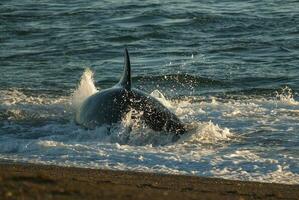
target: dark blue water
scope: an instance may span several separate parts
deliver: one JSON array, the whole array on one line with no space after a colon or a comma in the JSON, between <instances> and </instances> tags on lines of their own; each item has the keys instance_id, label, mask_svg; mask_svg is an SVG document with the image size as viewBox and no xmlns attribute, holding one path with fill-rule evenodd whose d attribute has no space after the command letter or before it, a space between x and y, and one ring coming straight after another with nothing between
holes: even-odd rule
<instances>
[{"instance_id":1,"label":"dark blue water","mask_svg":"<svg viewBox=\"0 0 299 200\"><path fill-rule=\"evenodd\" d=\"M1 0L0 5L0 141L0 158L8 160L115 169L124 169L173 173L182 173L238 179L293 183L298 183L299 169L299 95L299 2L294 0L278 1L181 1L111 1L79 0L69 1ZM95 86L102 88L107 88L118 82L122 70L123 60L123 49L127 47L131 55L133 85L150 93L154 90L159 90L172 105L172 109L183 121L191 126L189 136L176 144L156 144L160 137L143 140L139 138L127 143L123 141L117 132L115 138L105 138L102 130L94 133L86 132L73 124L69 100L78 83L85 68L89 66L95 73ZM226 139L230 135L237 139ZM126 152L120 159L118 154ZM150 135L156 134L148 130ZM94 152L102 152L101 156Z\"/></svg>"}]
</instances>

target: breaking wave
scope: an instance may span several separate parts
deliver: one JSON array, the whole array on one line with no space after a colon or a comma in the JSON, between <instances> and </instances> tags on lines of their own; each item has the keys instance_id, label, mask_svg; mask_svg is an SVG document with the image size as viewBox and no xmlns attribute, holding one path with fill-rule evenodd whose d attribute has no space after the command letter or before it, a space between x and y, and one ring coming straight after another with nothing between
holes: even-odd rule
<instances>
[{"instance_id":1,"label":"breaking wave","mask_svg":"<svg viewBox=\"0 0 299 200\"><path fill-rule=\"evenodd\" d=\"M172 135L153 131L142 124L137 112L133 110L126 115L120 123L112 127L98 127L94 130L85 130L73 123L73 108L77 108L89 96L98 91L94 84L92 71L86 69L77 88L70 96L34 94L15 89L0 91L0 159L7 161L39 163L94 168L99 168L142 171L179 174L190 174L204 176L220 177L232 179L287 183L298 184L299 160L295 150L284 151L284 145L299 146L296 132L298 128L299 104L290 88L286 87L276 91L276 95L266 98L262 96L246 98L224 98L213 96L194 97L190 96L177 100L171 100L159 90L153 90L151 94L178 116L187 125L188 133L184 135L176 142L172 142Z\"/></svg>"}]
</instances>

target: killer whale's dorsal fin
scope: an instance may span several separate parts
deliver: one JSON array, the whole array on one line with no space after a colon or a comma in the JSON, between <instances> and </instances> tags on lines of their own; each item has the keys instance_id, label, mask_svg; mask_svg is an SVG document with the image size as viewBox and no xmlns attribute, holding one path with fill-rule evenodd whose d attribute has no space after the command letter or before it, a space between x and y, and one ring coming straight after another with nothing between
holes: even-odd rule
<instances>
[{"instance_id":1,"label":"killer whale's dorsal fin","mask_svg":"<svg viewBox=\"0 0 299 200\"><path fill-rule=\"evenodd\" d=\"M128 90L131 90L131 68L129 54L127 48L125 48L124 53L124 68L123 73L121 79L118 84L120 86Z\"/></svg>"}]
</instances>

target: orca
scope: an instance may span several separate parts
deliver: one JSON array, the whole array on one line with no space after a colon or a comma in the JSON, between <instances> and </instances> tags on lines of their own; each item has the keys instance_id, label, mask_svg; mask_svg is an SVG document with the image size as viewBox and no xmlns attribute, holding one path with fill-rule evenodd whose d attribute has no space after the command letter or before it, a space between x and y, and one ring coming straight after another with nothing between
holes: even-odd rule
<instances>
[{"instance_id":1,"label":"orca","mask_svg":"<svg viewBox=\"0 0 299 200\"><path fill-rule=\"evenodd\" d=\"M134 110L140 113L140 118L146 126L155 131L162 131L166 133L173 134L178 138L178 136L186 132L185 126L175 114L165 107L162 103L152 96L142 91L132 87L131 72L131 65L128 50L124 49L124 68L122 76L119 82L111 88L100 91L92 95L85 100L77 111L75 118L76 123L88 129L93 129L99 126L108 125L110 126L120 122L125 115L132 110Z\"/></svg>"}]
</instances>

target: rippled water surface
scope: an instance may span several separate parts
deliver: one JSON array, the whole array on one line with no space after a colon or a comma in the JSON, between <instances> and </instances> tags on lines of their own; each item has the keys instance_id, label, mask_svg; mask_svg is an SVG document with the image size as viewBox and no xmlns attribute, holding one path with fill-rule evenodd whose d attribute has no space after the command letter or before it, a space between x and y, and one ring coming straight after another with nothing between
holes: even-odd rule
<instances>
[{"instance_id":1,"label":"rippled water surface","mask_svg":"<svg viewBox=\"0 0 299 200\"><path fill-rule=\"evenodd\" d=\"M69 1L1 0L0 8L0 160L96 168L143 171L165 173L186 174L233 179L295 184L299 183L299 29L299 2L290 0L282 1L171 1L111 1L79 0ZM74 109L88 90L95 85L99 90L113 86L119 79L122 70L124 46L130 50L134 87L145 91L156 97L178 116L188 126L188 133L176 142L172 142L171 136L161 132L155 132L142 126L141 122L126 118L109 132L106 127L99 127L95 130L84 130L73 122ZM94 83L89 72L84 70L88 67L94 72ZM132 131L128 131L128 126L133 126ZM77 86L81 79L81 87Z\"/></svg>"}]
</instances>

